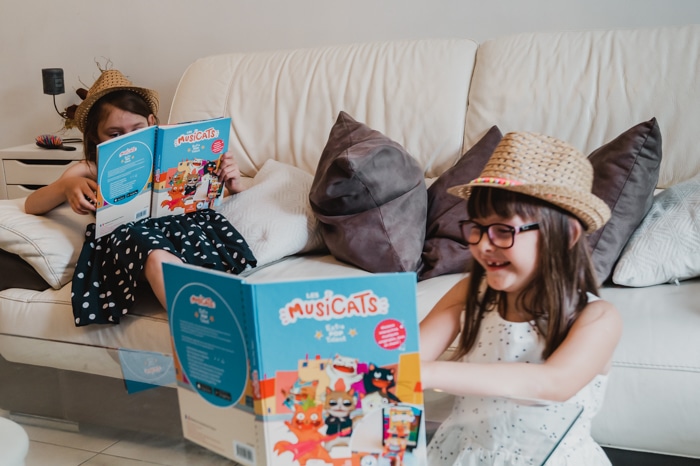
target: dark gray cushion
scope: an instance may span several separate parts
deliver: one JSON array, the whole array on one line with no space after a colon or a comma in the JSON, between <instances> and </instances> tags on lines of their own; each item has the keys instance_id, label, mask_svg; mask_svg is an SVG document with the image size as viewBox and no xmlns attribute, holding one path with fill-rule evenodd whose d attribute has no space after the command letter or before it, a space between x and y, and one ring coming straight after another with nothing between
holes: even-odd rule
<instances>
[{"instance_id":1,"label":"dark gray cushion","mask_svg":"<svg viewBox=\"0 0 700 466\"><path fill-rule=\"evenodd\" d=\"M662 154L661 132L657 120L653 118L629 129L611 141L592 152L589 157L594 169L594 179L592 192L606 202L611 211L611 218L603 227L588 237L597 276L600 283L607 281L625 245L651 207L658 178Z\"/></svg>"},{"instance_id":2,"label":"dark gray cushion","mask_svg":"<svg viewBox=\"0 0 700 466\"><path fill-rule=\"evenodd\" d=\"M478 177L493 151L502 138L502 134L497 126L493 126L476 144L463 155L455 165L439 176L428 189L428 207L426 231L426 237L421 257L421 263L418 270L418 281L449 273L457 273L466 271L472 258L469 248L461 234L459 222L468 219L465 201L446 192L447 188L469 182Z\"/></svg>"},{"instance_id":3,"label":"dark gray cushion","mask_svg":"<svg viewBox=\"0 0 700 466\"><path fill-rule=\"evenodd\" d=\"M320 224L325 245L336 258L371 272L392 272L415 271L419 263L425 235L425 223L427 207L427 194L422 169L401 145L363 123L356 121L345 112L341 112L331 130L327 143L321 155L310 193L310 204Z\"/></svg>"},{"instance_id":4,"label":"dark gray cushion","mask_svg":"<svg viewBox=\"0 0 700 466\"><path fill-rule=\"evenodd\" d=\"M26 262L18 255L0 249L0 270L4 271L0 276L0 291L11 288L20 288L41 291L50 288L47 282L38 274L33 267Z\"/></svg>"}]
</instances>

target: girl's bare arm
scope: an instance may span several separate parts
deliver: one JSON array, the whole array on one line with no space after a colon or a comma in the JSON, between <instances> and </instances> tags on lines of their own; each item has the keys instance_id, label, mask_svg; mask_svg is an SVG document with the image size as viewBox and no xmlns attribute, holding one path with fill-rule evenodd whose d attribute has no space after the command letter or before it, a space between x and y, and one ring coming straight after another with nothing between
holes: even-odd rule
<instances>
[{"instance_id":1,"label":"girl's bare arm","mask_svg":"<svg viewBox=\"0 0 700 466\"><path fill-rule=\"evenodd\" d=\"M608 372L613 352L620 338L622 330L622 320L616 308L610 303L601 300L590 303L586 306L562 343L543 364L511 363L479 364L445 361L426 362L421 366L424 388L437 388L456 395L502 396L506 397L560 401L568 400L597 375Z\"/></svg>"},{"instance_id":2,"label":"girl's bare arm","mask_svg":"<svg viewBox=\"0 0 700 466\"><path fill-rule=\"evenodd\" d=\"M420 324L420 345L421 359L427 361L433 361L439 358L457 336L461 329L460 318L465 306L468 286L468 278L464 278L449 290L436 304Z\"/></svg>"},{"instance_id":3,"label":"girl's bare arm","mask_svg":"<svg viewBox=\"0 0 700 466\"><path fill-rule=\"evenodd\" d=\"M25 201L25 212L30 214L41 215L68 201L74 211L80 214L86 214L94 211L95 193L97 186L95 179L95 170L86 161L81 161L65 170L63 174L54 182L31 193Z\"/></svg>"}]
</instances>

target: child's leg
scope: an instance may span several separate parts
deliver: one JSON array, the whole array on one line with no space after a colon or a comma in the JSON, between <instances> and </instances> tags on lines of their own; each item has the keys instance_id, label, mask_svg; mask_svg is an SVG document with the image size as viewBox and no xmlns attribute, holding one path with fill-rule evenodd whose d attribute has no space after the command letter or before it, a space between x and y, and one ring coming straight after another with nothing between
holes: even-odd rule
<instances>
[{"instance_id":1,"label":"child's leg","mask_svg":"<svg viewBox=\"0 0 700 466\"><path fill-rule=\"evenodd\" d=\"M143 275L150 285L156 297L165 310L166 308L166 303L162 265L164 262L178 263L182 263L181 259L169 252L162 249L154 249L149 255L144 266Z\"/></svg>"}]
</instances>

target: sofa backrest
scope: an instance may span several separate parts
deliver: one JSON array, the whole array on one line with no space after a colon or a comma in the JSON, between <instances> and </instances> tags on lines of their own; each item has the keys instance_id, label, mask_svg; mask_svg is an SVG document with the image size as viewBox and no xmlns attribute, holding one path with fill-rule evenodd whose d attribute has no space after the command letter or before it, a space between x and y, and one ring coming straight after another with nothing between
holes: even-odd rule
<instances>
[{"instance_id":1,"label":"sofa backrest","mask_svg":"<svg viewBox=\"0 0 700 466\"><path fill-rule=\"evenodd\" d=\"M495 39L480 45L470 92L464 147L470 147L494 124L504 132L517 130L541 132L568 141L587 154L636 124L656 117L662 133L663 154L658 186L663 189L700 173L700 142L696 139L700 130L700 25L654 29L523 34Z\"/></svg>"},{"instance_id":2,"label":"sofa backrest","mask_svg":"<svg viewBox=\"0 0 700 466\"><path fill-rule=\"evenodd\" d=\"M283 51L228 54L203 58L193 63L182 76L173 100L169 122L180 122L219 116L232 116L231 146L245 175L253 176L269 158L297 166L313 174L331 128L341 110L398 142L424 167L426 177L437 176L454 163L462 153L468 92L477 48L475 41L453 39L386 42Z\"/></svg>"}]
</instances>

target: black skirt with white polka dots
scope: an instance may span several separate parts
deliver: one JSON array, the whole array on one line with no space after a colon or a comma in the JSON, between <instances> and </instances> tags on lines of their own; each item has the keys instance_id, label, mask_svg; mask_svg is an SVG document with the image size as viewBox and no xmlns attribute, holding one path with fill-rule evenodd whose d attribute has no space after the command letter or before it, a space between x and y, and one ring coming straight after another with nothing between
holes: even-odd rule
<instances>
[{"instance_id":1,"label":"black skirt with white polka dots","mask_svg":"<svg viewBox=\"0 0 700 466\"><path fill-rule=\"evenodd\" d=\"M157 218L150 218L126 224L108 235L95 239L95 223L88 225L83 246L75 270L72 283L72 305L76 327L92 324L118 324L122 316L126 314L135 301L137 286L150 286L140 277L149 253L157 248L169 251L186 263L237 274L256 265L256 260L246 241L224 216L212 210L207 209L191 213Z\"/></svg>"}]
</instances>

